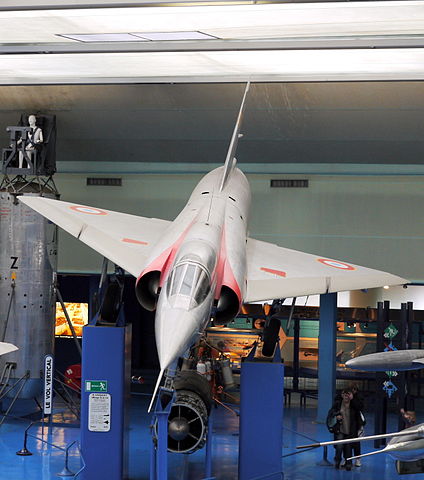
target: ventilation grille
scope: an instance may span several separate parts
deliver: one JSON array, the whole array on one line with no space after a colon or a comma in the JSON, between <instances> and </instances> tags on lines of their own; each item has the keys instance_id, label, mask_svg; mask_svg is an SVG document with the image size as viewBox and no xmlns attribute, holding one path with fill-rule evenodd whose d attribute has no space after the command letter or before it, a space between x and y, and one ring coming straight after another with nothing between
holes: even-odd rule
<instances>
[{"instance_id":1,"label":"ventilation grille","mask_svg":"<svg viewBox=\"0 0 424 480\"><path fill-rule=\"evenodd\" d=\"M122 186L122 179L120 178L112 178L98 177L100 178L92 177L88 177L87 180L87 186Z\"/></svg>"},{"instance_id":2,"label":"ventilation grille","mask_svg":"<svg viewBox=\"0 0 424 480\"><path fill-rule=\"evenodd\" d=\"M271 179L270 183L270 187L273 188L308 188L309 186L309 180L305 179Z\"/></svg>"}]
</instances>

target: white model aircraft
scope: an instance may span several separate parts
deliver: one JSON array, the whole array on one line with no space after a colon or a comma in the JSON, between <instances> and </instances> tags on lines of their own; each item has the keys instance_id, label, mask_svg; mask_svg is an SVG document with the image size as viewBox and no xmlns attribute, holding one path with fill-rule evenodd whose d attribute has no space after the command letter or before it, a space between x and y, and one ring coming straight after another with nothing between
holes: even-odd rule
<instances>
[{"instance_id":1,"label":"white model aircraft","mask_svg":"<svg viewBox=\"0 0 424 480\"><path fill-rule=\"evenodd\" d=\"M388 444L382 449L349 458L348 460L356 459L377 454L386 453L394 459L399 461L410 462L419 460L424 458L424 423L419 425L410 427L398 432L374 435L363 437L351 438L343 440L329 441L306 445L295 447L298 449L315 448L321 446L326 446L335 445L387 438L391 438Z\"/></svg>"},{"instance_id":2,"label":"white model aircraft","mask_svg":"<svg viewBox=\"0 0 424 480\"><path fill-rule=\"evenodd\" d=\"M379 352L360 356L351 359L346 362L347 368L376 372L392 370L399 371L406 371L420 369L424 368L424 351L419 349L412 349L408 350L399 350L383 352Z\"/></svg>"},{"instance_id":3,"label":"white model aircraft","mask_svg":"<svg viewBox=\"0 0 424 480\"><path fill-rule=\"evenodd\" d=\"M13 351L14 351L18 350L18 347L10 343L2 342L0 342L0 356L4 355Z\"/></svg>"},{"instance_id":4,"label":"white model aircraft","mask_svg":"<svg viewBox=\"0 0 424 480\"><path fill-rule=\"evenodd\" d=\"M192 193L187 204L174 221L147 218L34 196L20 196L20 200L136 277L136 294L141 305L150 310L156 309L155 332L161 371L155 391L165 370L192 344L210 321L211 314L220 324L236 316L242 303L265 300L402 284L407 283L405 279L383 272L335 260L288 249L246 237L251 197L249 184L244 174L236 166L235 152L240 133L242 115L249 84L245 91L224 166L215 169L202 178Z\"/></svg>"}]
</instances>

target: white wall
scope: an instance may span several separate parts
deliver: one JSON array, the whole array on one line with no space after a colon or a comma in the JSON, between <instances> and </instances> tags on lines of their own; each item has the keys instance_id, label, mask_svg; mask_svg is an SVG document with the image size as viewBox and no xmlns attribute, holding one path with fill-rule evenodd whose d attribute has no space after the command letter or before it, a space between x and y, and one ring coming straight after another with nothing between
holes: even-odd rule
<instances>
[{"instance_id":1,"label":"white wall","mask_svg":"<svg viewBox=\"0 0 424 480\"><path fill-rule=\"evenodd\" d=\"M424 310L424 286L408 286L406 289L401 286L395 286L387 289L380 288L376 289L369 289L367 292L359 291L350 292L348 301L346 305L341 305L339 301L339 306L368 307L376 308L378 302L389 300L391 308L400 309L401 303L412 302L415 310Z\"/></svg>"}]
</instances>

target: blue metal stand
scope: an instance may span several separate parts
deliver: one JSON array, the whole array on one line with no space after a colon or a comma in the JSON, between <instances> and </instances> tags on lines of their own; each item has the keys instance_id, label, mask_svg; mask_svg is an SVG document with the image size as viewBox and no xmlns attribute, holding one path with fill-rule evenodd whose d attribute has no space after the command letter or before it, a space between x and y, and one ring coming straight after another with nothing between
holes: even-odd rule
<instances>
[{"instance_id":1,"label":"blue metal stand","mask_svg":"<svg viewBox=\"0 0 424 480\"><path fill-rule=\"evenodd\" d=\"M175 399L175 393L170 393L170 391L160 387L157 397L153 419L157 419L156 432L156 445L152 442L151 458L150 465L150 480L166 480L168 476L168 461L167 457L168 439L168 419L172 405ZM163 405L162 400L164 391L173 396L172 397L165 405Z\"/></svg>"},{"instance_id":2,"label":"blue metal stand","mask_svg":"<svg viewBox=\"0 0 424 480\"><path fill-rule=\"evenodd\" d=\"M277 363L274 358L274 363L248 361L242 362L240 393L241 397L240 416L239 465L239 480L248 480L264 478L275 480L283 478L282 467L282 440L284 389L284 367L280 359Z\"/></svg>"},{"instance_id":3,"label":"blue metal stand","mask_svg":"<svg viewBox=\"0 0 424 480\"><path fill-rule=\"evenodd\" d=\"M208 431L206 444L205 461L205 480L211 480L216 478L212 476L212 449L213 427L213 408L212 406L210 413L208 421Z\"/></svg>"},{"instance_id":4,"label":"blue metal stand","mask_svg":"<svg viewBox=\"0 0 424 480\"><path fill-rule=\"evenodd\" d=\"M81 439L82 451L86 465L81 474L83 480L103 479L114 480L127 479L128 471L128 429L126 401L129 397L129 359L131 327L101 326L88 326L84 327L83 338L82 373L81 414ZM111 405L109 417L107 405Z\"/></svg>"},{"instance_id":5,"label":"blue metal stand","mask_svg":"<svg viewBox=\"0 0 424 480\"><path fill-rule=\"evenodd\" d=\"M172 399L163 406L161 399L162 397L161 393L166 392L168 400L172 392L162 387L159 391L155 406L153 418L153 424L157 421L155 435L155 441L151 443L150 469L150 480L167 480L168 476L168 422L168 418L175 399L175 391L172 395ZM213 414L211 410L208 422L208 432L206 444L205 461L205 480L213 480L216 478L212 476L212 440ZM155 428L152 424L150 428Z\"/></svg>"},{"instance_id":6,"label":"blue metal stand","mask_svg":"<svg viewBox=\"0 0 424 480\"><path fill-rule=\"evenodd\" d=\"M325 294L320 296L320 313L319 336L319 352L318 375L318 382L319 386L318 393L318 401L317 422L325 424L328 411L331 407L334 401L336 384L336 343L337 321L337 293L330 294Z\"/></svg>"}]
</instances>

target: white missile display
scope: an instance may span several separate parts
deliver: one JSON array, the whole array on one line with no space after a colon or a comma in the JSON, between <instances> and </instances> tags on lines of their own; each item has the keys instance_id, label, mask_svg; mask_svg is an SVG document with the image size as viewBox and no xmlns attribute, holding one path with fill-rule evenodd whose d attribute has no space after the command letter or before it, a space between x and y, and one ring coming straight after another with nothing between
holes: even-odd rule
<instances>
[{"instance_id":1,"label":"white missile display","mask_svg":"<svg viewBox=\"0 0 424 480\"><path fill-rule=\"evenodd\" d=\"M195 187L186 205L174 221L142 217L40 197L18 197L26 204L137 278L136 293L140 304L150 310L156 310L155 333L161 371L155 391L164 372L202 333L212 316L220 323L225 323L236 316L243 302L248 302L394 285L406 284L407 280L391 274L324 257L304 253L247 237L247 233L251 196L249 182L240 169L236 167L235 151L240 134L241 121L249 85L247 85L224 165L211 171Z\"/></svg>"},{"instance_id":2,"label":"white missile display","mask_svg":"<svg viewBox=\"0 0 424 480\"><path fill-rule=\"evenodd\" d=\"M391 370L400 371L406 371L424 368L424 350L412 349L410 350L400 350L374 353L356 357L347 361L346 365L348 368L361 370L378 372Z\"/></svg>"},{"instance_id":3,"label":"white missile display","mask_svg":"<svg viewBox=\"0 0 424 480\"><path fill-rule=\"evenodd\" d=\"M346 459L350 460L378 454L385 453L389 454L393 459L408 462L415 461L424 458L424 423L419 425L407 428L399 432L346 439L342 440L322 442L296 447L298 449L316 448L322 446L327 446L350 443L368 441L386 438L391 438L388 444L382 449L356 456Z\"/></svg>"}]
</instances>

